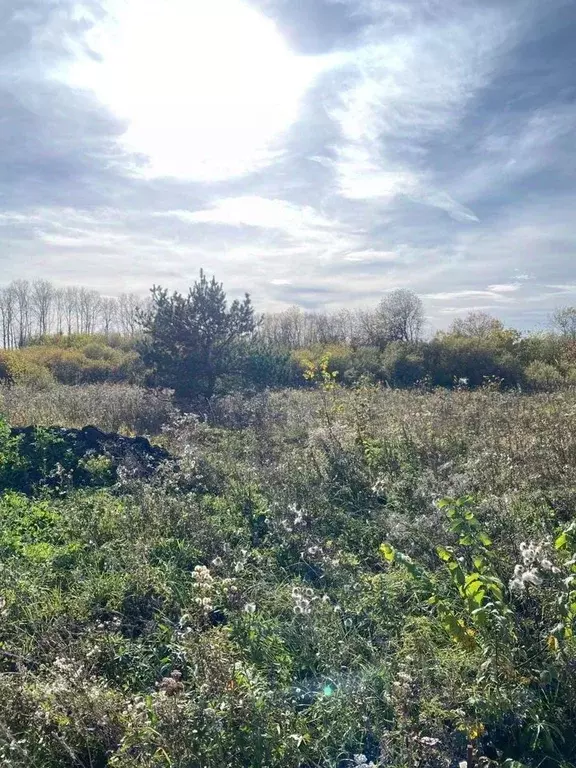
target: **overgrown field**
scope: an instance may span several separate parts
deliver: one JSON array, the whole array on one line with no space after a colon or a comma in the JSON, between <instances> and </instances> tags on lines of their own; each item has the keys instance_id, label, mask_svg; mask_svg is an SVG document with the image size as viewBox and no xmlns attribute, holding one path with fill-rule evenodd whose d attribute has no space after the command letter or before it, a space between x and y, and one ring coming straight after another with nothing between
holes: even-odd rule
<instances>
[{"instance_id":1,"label":"overgrown field","mask_svg":"<svg viewBox=\"0 0 576 768\"><path fill-rule=\"evenodd\" d=\"M24 389L5 391L2 410L13 423L59 424L147 432L175 457L146 480L128 466L112 472L105 456L85 459L81 488L62 458L64 449L40 431L35 461L42 477L30 495L19 494L12 469L27 460L6 425L0 431L0 474L5 487L0 503L0 764L16 768L115 767L128 768L294 768L368 766L459 766L471 742L475 766L576 766L576 644L573 633L576 611L576 393L525 395L490 390L414 392L363 387L340 391L327 376L315 390L286 391L219 400L200 418L179 415L136 388L49 389L50 403Z\"/></svg>"}]
</instances>

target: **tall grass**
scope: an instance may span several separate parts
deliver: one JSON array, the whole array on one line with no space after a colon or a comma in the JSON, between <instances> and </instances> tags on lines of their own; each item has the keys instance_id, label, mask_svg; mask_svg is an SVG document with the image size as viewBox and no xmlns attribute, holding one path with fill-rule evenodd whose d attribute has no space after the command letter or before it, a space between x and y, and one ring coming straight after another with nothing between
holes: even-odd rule
<instances>
[{"instance_id":1,"label":"tall grass","mask_svg":"<svg viewBox=\"0 0 576 768\"><path fill-rule=\"evenodd\" d=\"M0 498L0 713L0 761L12 768L339 768L450 768L466 761L468 743L474 768L571 768L576 765L576 638L576 394L524 395L493 390L410 392L365 387L343 391L327 380L315 391L285 391L219 400L199 417L155 410L151 393L115 387L47 390L42 394L25 393L19 421L95 422L107 428L123 420L153 426L178 459L146 482L126 474L112 490L80 489L32 499L9 493ZM18 415L17 390L5 391L13 417Z\"/></svg>"},{"instance_id":2,"label":"tall grass","mask_svg":"<svg viewBox=\"0 0 576 768\"><path fill-rule=\"evenodd\" d=\"M0 411L10 423L16 426L27 425L81 427L91 424L104 430L143 434L158 434L175 413L170 398L136 386L116 384L92 384L79 386L53 385L40 390L36 387L16 386L0 386Z\"/></svg>"}]
</instances>

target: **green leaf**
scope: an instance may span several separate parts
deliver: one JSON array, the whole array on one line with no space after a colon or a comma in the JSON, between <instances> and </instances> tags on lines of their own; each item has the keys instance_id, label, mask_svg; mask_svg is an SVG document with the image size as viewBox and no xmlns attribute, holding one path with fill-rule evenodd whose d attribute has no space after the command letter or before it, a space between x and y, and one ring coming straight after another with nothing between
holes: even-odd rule
<instances>
[{"instance_id":1,"label":"green leaf","mask_svg":"<svg viewBox=\"0 0 576 768\"><path fill-rule=\"evenodd\" d=\"M567 533L568 532L564 531L556 538L555 543L555 548L558 550L562 549L567 545L568 539Z\"/></svg>"},{"instance_id":2,"label":"green leaf","mask_svg":"<svg viewBox=\"0 0 576 768\"><path fill-rule=\"evenodd\" d=\"M492 542L492 541L487 534L483 532L479 532L478 534L478 538L483 545L487 547L491 546Z\"/></svg>"},{"instance_id":3,"label":"green leaf","mask_svg":"<svg viewBox=\"0 0 576 768\"><path fill-rule=\"evenodd\" d=\"M386 561L390 562L394 562L395 558L395 554L396 554L394 549L391 545L387 543L383 543L380 547L380 553L382 554Z\"/></svg>"},{"instance_id":4,"label":"green leaf","mask_svg":"<svg viewBox=\"0 0 576 768\"><path fill-rule=\"evenodd\" d=\"M443 546L438 546L437 548L437 552L441 560L445 562L451 561L453 558L453 554Z\"/></svg>"}]
</instances>

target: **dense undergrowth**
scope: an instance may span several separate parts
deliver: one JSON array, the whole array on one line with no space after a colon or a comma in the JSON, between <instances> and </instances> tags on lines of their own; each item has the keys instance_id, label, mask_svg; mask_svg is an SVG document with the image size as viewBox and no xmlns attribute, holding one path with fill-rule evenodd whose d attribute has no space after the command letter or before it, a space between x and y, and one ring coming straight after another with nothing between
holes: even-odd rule
<instances>
[{"instance_id":1,"label":"dense undergrowth","mask_svg":"<svg viewBox=\"0 0 576 768\"><path fill-rule=\"evenodd\" d=\"M574 506L576 499L576 394L524 395L491 390L411 392L364 387L341 391L326 371L316 391L284 391L220 399L203 418L165 413L165 429L147 429L179 459L145 481L121 472L112 487L73 487L62 472L62 484L27 495L7 491L0 502L0 762L15 768L77 766L212 768L244 766L311 768L315 766L458 766L473 743L475 765L576 766L576 650L572 632L576 611ZM94 412L83 420L110 429L105 402L115 403L111 388L94 397ZM78 424L64 396L44 421ZM41 406L30 398L10 407L24 420ZM0 462L10 461L6 432L0 447ZM117 417L128 431L136 426L128 416Z\"/></svg>"},{"instance_id":2,"label":"dense undergrowth","mask_svg":"<svg viewBox=\"0 0 576 768\"><path fill-rule=\"evenodd\" d=\"M460 335L455 332L438 334L428 341L390 341L380 346L335 341L294 346L279 343L258 335L238 341L225 355L216 355L214 361L214 393L219 396L237 392L252 394L268 389L297 388L306 387L306 373L311 366L320 367L324 362L342 386L357 386L368 381L396 388L452 388L464 381L469 388L483 387L487 381L499 381L502 387L535 392L557 391L573 387L576 381L576 343L572 337L549 333L520 334L517 330L501 328L481 337ZM147 364L141 354L145 348L142 337L125 337L115 334L75 334L68 336L48 336L30 340L20 349L0 350L0 384L22 386L49 393L60 385L71 386L108 383L129 386L168 386L206 395L200 386L201 366L199 360L188 360L184 365L178 356L168 382Z\"/></svg>"}]
</instances>

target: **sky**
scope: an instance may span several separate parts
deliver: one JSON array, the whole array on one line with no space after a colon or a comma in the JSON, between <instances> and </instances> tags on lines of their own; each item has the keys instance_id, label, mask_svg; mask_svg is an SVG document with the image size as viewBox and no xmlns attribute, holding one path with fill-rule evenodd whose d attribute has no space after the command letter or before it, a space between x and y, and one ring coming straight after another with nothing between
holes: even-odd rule
<instances>
[{"instance_id":1,"label":"sky","mask_svg":"<svg viewBox=\"0 0 576 768\"><path fill-rule=\"evenodd\" d=\"M392 288L410 288L422 296L432 324L441 328L469 310L484 310L519 328L543 328L553 308L576 303L576 4L571 0L101 0L1 0L0 13L0 280L48 278L59 284L82 284L112 296L127 291L144 294L154 283L184 291L202 268L222 281L231 296L250 292L259 310L275 311L294 305L317 311L372 306Z\"/></svg>"}]
</instances>

